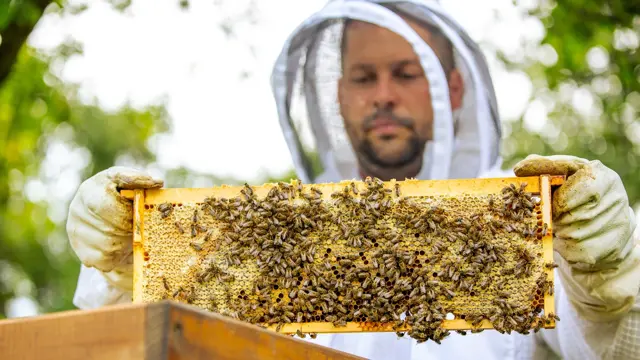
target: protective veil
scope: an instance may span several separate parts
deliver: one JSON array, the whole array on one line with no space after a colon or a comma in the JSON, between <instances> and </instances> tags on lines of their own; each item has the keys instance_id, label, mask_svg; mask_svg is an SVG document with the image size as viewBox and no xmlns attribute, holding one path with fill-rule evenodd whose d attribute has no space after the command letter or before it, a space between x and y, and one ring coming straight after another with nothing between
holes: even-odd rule
<instances>
[{"instance_id":1,"label":"protective veil","mask_svg":"<svg viewBox=\"0 0 640 360\"><path fill-rule=\"evenodd\" d=\"M338 0L330 2L321 10L303 22L286 42L272 73L272 85L281 125L299 177L305 182L320 182L357 177L356 158L344 127L337 101L337 84L341 74L341 42L345 18L364 21L384 27L402 36L413 46L428 79L434 114L433 129L433 141L428 142L418 178L427 179L468 178L476 177L500 164L499 155L500 125L495 95L486 62L479 48L453 19L447 16L436 2L412 1L377 1ZM434 52L398 14L409 17L414 21L437 27L453 43L456 65L463 77L465 88L462 108L452 111L444 70Z\"/></svg>"}]
</instances>

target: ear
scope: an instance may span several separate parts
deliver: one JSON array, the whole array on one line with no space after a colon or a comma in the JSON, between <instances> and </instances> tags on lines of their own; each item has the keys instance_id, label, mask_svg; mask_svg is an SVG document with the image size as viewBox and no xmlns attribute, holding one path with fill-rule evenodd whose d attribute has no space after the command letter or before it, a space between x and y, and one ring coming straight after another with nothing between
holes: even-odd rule
<instances>
[{"instance_id":1,"label":"ear","mask_svg":"<svg viewBox=\"0 0 640 360\"><path fill-rule=\"evenodd\" d=\"M450 74L448 86L449 86L449 90L451 106L452 110L456 110L460 108L462 104L464 92L464 82L462 76L458 70L459 69L453 69Z\"/></svg>"}]
</instances>

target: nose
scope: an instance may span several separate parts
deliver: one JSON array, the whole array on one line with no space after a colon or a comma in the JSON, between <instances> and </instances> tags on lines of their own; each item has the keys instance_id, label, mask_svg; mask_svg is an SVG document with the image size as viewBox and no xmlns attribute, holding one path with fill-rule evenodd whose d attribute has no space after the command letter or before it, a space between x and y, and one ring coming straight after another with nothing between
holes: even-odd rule
<instances>
[{"instance_id":1,"label":"nose","mask_svg":"<svg viewBox=\"0 0 640 360\"><path fill-rule=\"evenodd\" d=\"M379 76L376 86L375 90L374 99L374 106L378 109L393 109L396 105L398 100L397 96L398 96L396 87L391 78L387 76Z\"/></svg>"}]
</instances>

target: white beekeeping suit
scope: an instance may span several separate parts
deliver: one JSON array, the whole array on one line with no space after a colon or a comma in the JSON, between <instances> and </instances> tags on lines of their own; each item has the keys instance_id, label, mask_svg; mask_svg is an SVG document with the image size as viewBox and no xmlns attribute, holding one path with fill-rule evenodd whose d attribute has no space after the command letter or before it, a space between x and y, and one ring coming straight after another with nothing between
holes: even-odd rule
<instances>
[{"instance_id":1,"label":"white beekeeping suit","mask_svg":"<svg viewBox=\"0 0 640 360\"><path fill-rule=\"evenodd\" d=\"M359 177L357 161L340 115L337 99L337 82L341 74L340 47L344 19L348 18L378 25L402 36L418 55L428 81L433 111L433 140L427 144L423 163L417 178L437 179L511 176L500 171L499 142L501 136L498 112L489 72L478 47L454 20L433 1L383 1L333 0L301 24L288 39L274 67L272 82L280 122L299 177L305 182L326 182ZM431 342L419 344L406 337L398 339L394 333L320 335L313 342L372 359L640 359L640 300L640 250L632 235L636 225L624 187L618 175L599 162L564 156L539 157L532 155L515 166L516 175L568 174L567 182L554 193L554 246L558 265L555 294L557 313L562 317L555 330L543 330L534 335L504 335L491 331L463 336L455 333L444 339L441 345ZM67 225L70 244L83 264L73 303L81 309L131 302L132 280L132 203L117 193L122 188L158 188L164 183L136 169L112 167L84 181L71 203ZM465 90L461 107L452 111L445 73L435 53L399 15L439 28L453 43L457 67L464 78Z\"/></svg>"}]
</instances>

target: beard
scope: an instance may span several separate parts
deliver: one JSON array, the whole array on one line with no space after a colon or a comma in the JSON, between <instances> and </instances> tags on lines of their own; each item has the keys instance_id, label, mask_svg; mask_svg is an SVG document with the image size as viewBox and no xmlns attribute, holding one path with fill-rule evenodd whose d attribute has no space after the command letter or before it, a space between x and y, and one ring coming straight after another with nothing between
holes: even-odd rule
<instances>
[{"instance_id":1,"label":"beard","mask_svg":"<svg viewBox=\"0 0 640 360\"><path fill-rule=\"evenodd\" d=\"M378 109L373 113L365 118L363 122L363 130L365 137L361 142L358 147L360 155L366 162L381 168L400 168L408 165L420 159L424 150L425 142L421 140L414 128L415 121L411 118L398 116L389 108ZM400 126L405 128L413 134L409 139L400 153L390 158L388 156L382 157L376 150L370 140L366 137L369 131L375 126L375 121L380 117L384 117ZM392 140L392 137L383 137L382 140Z\"/></svg>"},{"instance_id":2,"label":"beard","mask_svg":"<svg viewBox=\"0 0 640 360\"><path fill-rule=\"evenodd\" d=\"M419 139L418 135L413 135L408 141L405 147L401 152L401 153L391 159L381 157L375 149L369 139L365 139L358 147L358 151L367 163L383 168L400 168L413 163L420 159L424 150L425 143Z\"/></svg>"}]
</instances>

